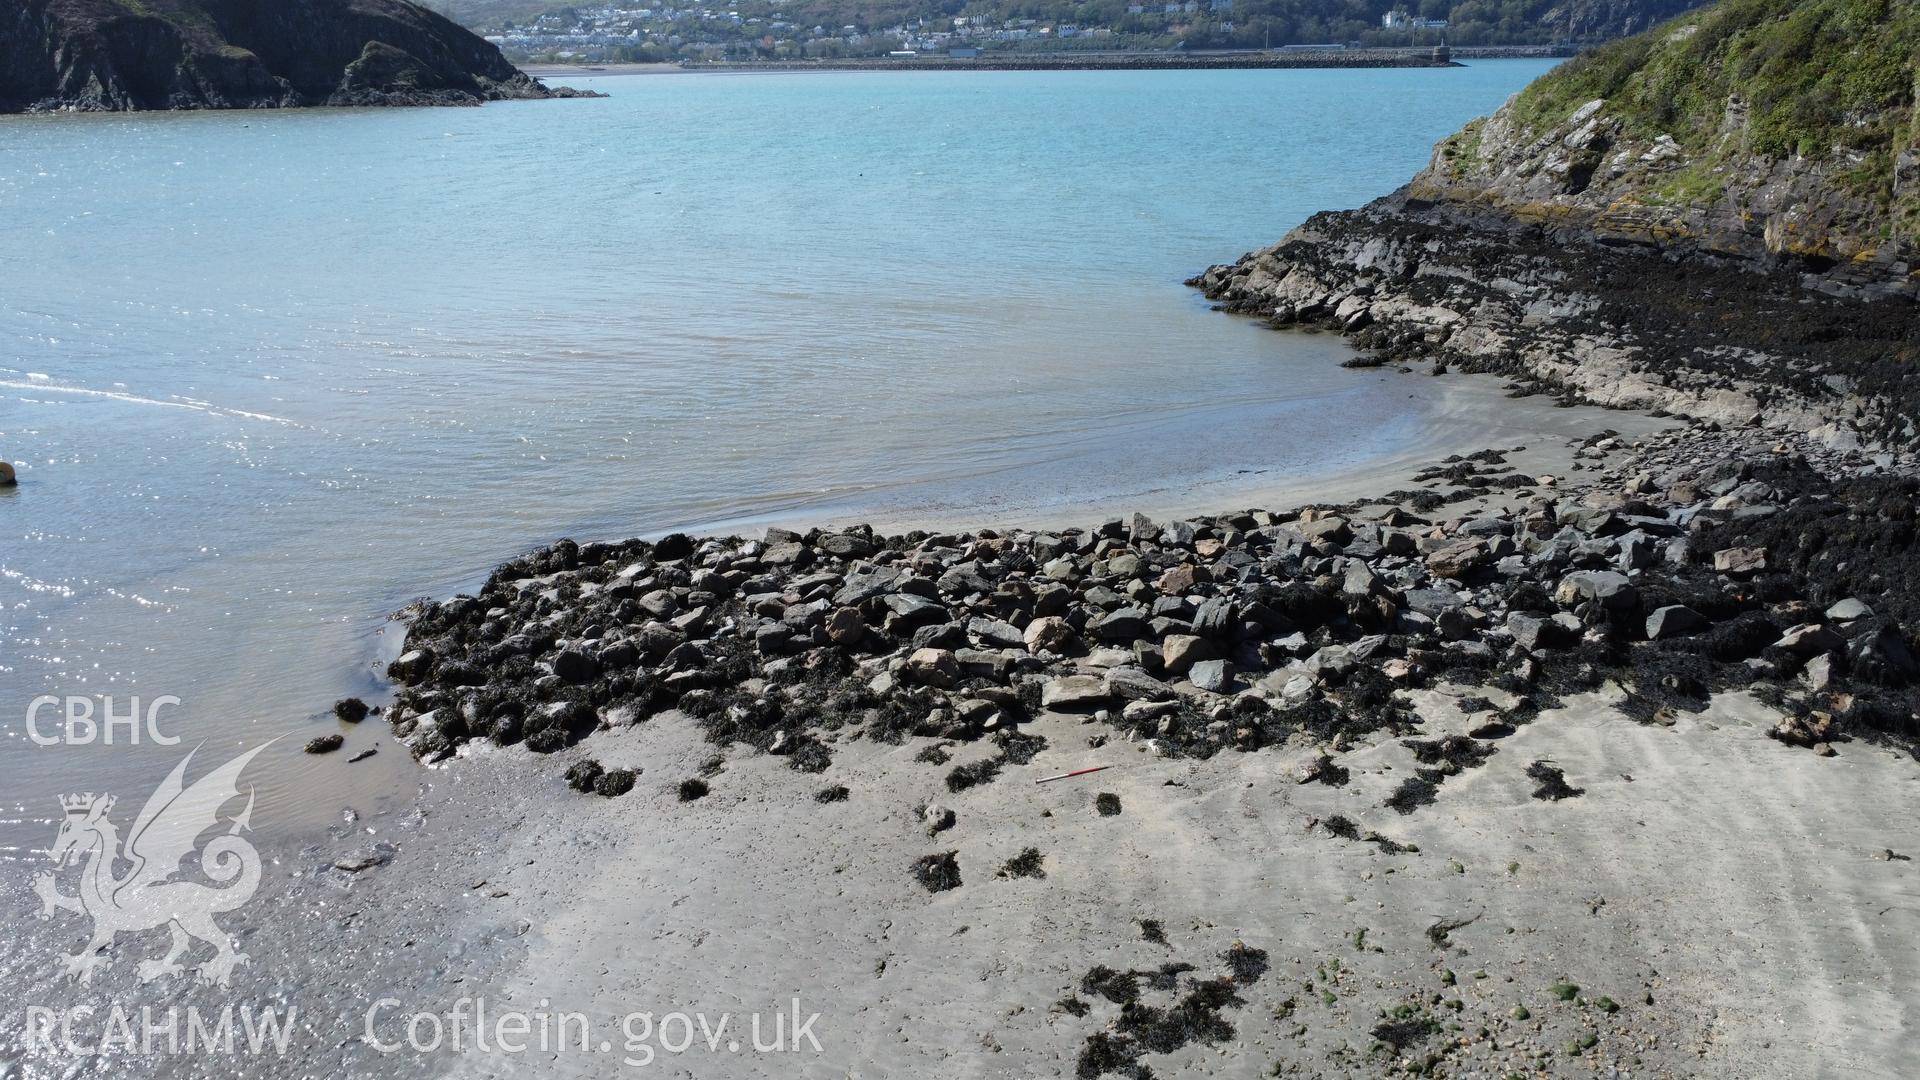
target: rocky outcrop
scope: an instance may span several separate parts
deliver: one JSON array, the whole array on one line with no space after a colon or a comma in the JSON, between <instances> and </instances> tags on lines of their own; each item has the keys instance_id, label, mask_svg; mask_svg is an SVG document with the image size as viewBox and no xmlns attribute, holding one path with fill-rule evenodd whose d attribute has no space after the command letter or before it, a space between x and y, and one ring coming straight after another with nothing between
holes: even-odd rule
<instances>
[{"instance_id":1,"label":"rocky outcrop","mask_svg":"<svg viewBox=\"0 0 1920 1080\"><path fill-rule=\"evenodd\" d=\"M1733 0L1572 62L1438 146L1430 165L1401 190L1358 211L1317 215L1276 245L1192 279L1226 308L1286 324L1326 325L1348 332L1378 362L1430 359L1442 366L1496 372L1597 403L1698 415L1729 423L1773 422L1847 441L1903 444L1913 439L1917 396L1908 384L1920 337L1915 311L1914 189L1911 50L1882 50L1879 33L1898 43L1920 28L1913 3L1890 4L1887 21L1855 29L1837 5ZM1790 12L1807 53L1751 68ZM1859 83L1894 87L1871 112L1855 97L1821 95L1835 70ZM1844 57L1829 56L1819 42L1853 35ZM1818 84L1790 101L1779 96L1808 79ZM1783 131L1796 140L1794 153L1781 153Z\"/></svg>"},{"instance_id":2,"label":"rocky outcrop","mask_svg":"<svg viewBox=\"0 0 1920 1080\"><path fill-rule=\"evenodd\" d=\"M496 47L444 18L406 0L282 0L271 5L242 0L26 0L0 15L0 112L282 107L308 105L470 105L492 100L576 96L574 91L549 89L508 63Z\"/></svg>"},{"instance_id":3,"label":"rocky outcrop","mask_svg":"<svg viewBox=\"0 0 1920 1080\"><path fill-rule=\"evenodd\" d=\"M1407 185L1409 198L1474 213L1490 211L1536 224L1563 241L1655 248L1670 254L1702 253L1749 269L1805 272L1819 288L1858 295L1913 294L1920 285L1914 226L1920 175L1909 117L1915 73L1911 57L1888 75L1906 85L1908 100L1877 121L1889 128L1880 146L1798 147L1785 154L1755 127L1763 122L1742 92L1714 87L1706 121L1650 121L1631 97L1638 83L1584 80L1579 70L1538 83L1497 112L1437 145L1431 164ZM1654 35L1674 50L1692 44L1699 34L1685 20ZM1835 114L1832 124L1866 123Z\"/></svg>"},{"instance_id":4,"label":"rocky outcrop","mask_svg":"<svg viewBox=\"0 0 1920 1080\"><path fill-rule=\"evenodd\" d=\"M1697 252L1623 249L1498 214L1472 214L1411 199L1404 191L1357 211L1317 214L1279 243L1191 280L1228 310L1259 317L1277 326L1307 325L1341 330L1366 353L1352 365L1432 363L1436 375L1452 370L1501 374L1529 388L1596 404L1700 417L1731 425L1779 424L1845 444L1905 445L1913 441L1920 392L1910 376L1920 351L1920 313L1904 298L1845 298L1806 287L1806 275L1783 270L1755 271Z\"/></svg>"},{"instance_id":5,"label":"rocky outcrop","mask_svg":"<svg viewBox=\"0 0 1920 1080\"><path fill-rule=\"evenodd\" d=\"M556 544L499 567L478 593L414 608L387 718L416 756L439 760L475 739L551 754L605 727L694 722L721 748L742 743L808 773L826 770L848 739L991 741L998 751L947 771L949 792L987 784L1047 744L1024 726L1044 712L1088 713L1115 737L1145 742L1161 754L1204 757L1308 740L1336 753L1418 725L1407 691L1443 685L1481 686L1505 704L1481 703L1460 730L1419 746L1425 764L1387 805L1411 814L1447 776L1485 760L1502 738L1563 696L1613 682L1631 691L1620 707L1638 721L1667 725L1727 688L1763 692L1792 718L1783 740L1813 746L1852 736L1914 736L1920 666L1906 642L1920 617L1920 550L1913 543L1916 482L1865 457L1782 432L1724 432L1699 424L1628 442L1604 431L1580 443L1564 477L1522 474L1496 449L1445 460L1411 478L1416 488L1359 504L1157 522L1138 516L1085 529L931 534L770 530L766 536ZM1345 771L1329 762L1303 781L1339 782ZM914 760L947 767L950 755L933 745Z\"/></svg>"}]
</instances>

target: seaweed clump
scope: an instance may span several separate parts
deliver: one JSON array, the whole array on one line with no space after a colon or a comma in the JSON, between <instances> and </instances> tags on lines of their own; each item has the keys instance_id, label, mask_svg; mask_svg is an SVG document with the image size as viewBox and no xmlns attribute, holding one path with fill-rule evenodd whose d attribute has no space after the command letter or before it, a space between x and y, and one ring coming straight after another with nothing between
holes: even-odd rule
<instances>
[{"instance_id":1,"label":"seaweed clump","mask_svg":"<svg viewBox=\"0 0 1920 1080\"><path fill-rule=\"evenodd\" d=\"M1081 995L1120 1007L1106 1029L1086 1037L1076 1061L1075 1076L1090 1080L1111 1072L1140 1078L1153 1075L1141 1058L1150 1053L1168 1054L1194 1043L1216 1045L1236 1037L1235 1027L1221 1014L1247 1004L1237 991L1259 980L1268 971L1268 953L1238 941L1219 955L1227 970L1211 977L1197 977L1195 965L1174 961L1153 969L1120 970L1096 964L1083 975L1079 987ZM1140 920L1144 938L1167 944L1157 920Z\"/></svg>"},{"instance_id":2,"label":"seaweed clump","mask_svg":"<svg viewBox=\"0 0 1920 1080\"><path fill-rule=\"evenodd\" d=\"M1027 847L1018 854L1004 863L998 873L1001 878L1044 878L1046 874L1043 865L1044 857L1036 847Z\"/></svg>"},{"instance_id":3,"label":"seaweed clump","mask_svg":"<svg viewBox=\"0 0 1920 1080\"><path fill-rule=\"evenodd\" d=\"M959 888L962 882L957 860L957 849L945 852L926 855L914 861L911 868L914 877L930 894Z\"/></svg>"},{"instance_id":4,"label":"seaweed clump","mask_svg":"<svg viewBox=\"0 0 1920 1080\"><path fill-rule=\"evenodd\" d=\"M1543 760L1531 762L1525 774L1539 785L1532 792L1532 798L1545 801L1556 801L1581 796L1585 789L1571 786L1566 782L1564 770Z\"/></svg>"}]
</instances>

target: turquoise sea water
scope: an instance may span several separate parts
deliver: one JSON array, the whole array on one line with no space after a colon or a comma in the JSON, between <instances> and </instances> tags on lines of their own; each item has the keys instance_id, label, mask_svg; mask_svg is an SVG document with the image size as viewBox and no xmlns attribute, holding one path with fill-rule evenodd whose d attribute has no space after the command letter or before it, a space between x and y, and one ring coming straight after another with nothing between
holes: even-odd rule
<instances>
[{"instance_id":1,"label":"turquoise sea water","mask_svg":"<svg viewBox=\"0 0 1920 1080\"><path fill-rule=\"evenodd\" d=\"M1198 481L1332 471L1407 444L1422 424L1422 404L1340 369L1333 339L1273 333L1212 312L1180 280L1276 238L1316 209L1353 206L1390 189L1424 163L1435 139L1498 104L1548 65L1508 61L1448 70L642 76L583 80L611 97L447 110L0 118L0 455L19 463L21 485L0 499L0 859L36 858L66 790L145 792L197 741L211 764L269 736L256 825L292 829L412 793L411 769L373 721L350 735L349 751L382 742L381 756L357 765L298 754L336 696L368 691L391 609L473 584L495 563L548 540L865 513L990 523L1061 506L1146 504ZM180 697L161 724L182 746L39 747L26 738L27 704L38 694Z\"/></svg>"}]
</instances>

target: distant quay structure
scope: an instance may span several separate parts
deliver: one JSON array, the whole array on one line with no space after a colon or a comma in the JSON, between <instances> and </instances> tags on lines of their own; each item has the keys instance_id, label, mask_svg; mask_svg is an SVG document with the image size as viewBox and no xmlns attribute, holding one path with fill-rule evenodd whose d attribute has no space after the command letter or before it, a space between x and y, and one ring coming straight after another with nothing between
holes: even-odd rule
<instances>
[{"instance_id":1,"label":"distant quay structure","mask_svg":"<svg viewBox=\"0 0 1920 1080\"><path fill-rule=\"evenodd\" d=\"M849 71L872 70L961 71L1217 69L1308 68L1422 68L1458 66L1457 53L1438 49L1371 49L1330 46L1289 46L1268 51L1196 52L1191 51L1031 53L984 52L976 56L933 54L849 59L686 62L680 66L687 71Z\"/></svg>"}]
</instances>

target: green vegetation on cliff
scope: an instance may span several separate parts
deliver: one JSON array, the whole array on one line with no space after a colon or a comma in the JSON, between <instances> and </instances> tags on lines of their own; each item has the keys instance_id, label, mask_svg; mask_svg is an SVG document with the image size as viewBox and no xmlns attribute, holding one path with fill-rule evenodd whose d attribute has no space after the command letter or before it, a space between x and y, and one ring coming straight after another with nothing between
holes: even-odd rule
<instances>
[{"instance_id":1,"label":"green vegetation on cliff","mask_svg":"<svg viewBox=\"0 0 1920 1080\"><path fill-rule=\"evenodd\" d=\"M1650 32L1586 53L1526 89L1514 105L1515 126L1536 134L1556 124L1588 100L1607 99L1607 115L1621 122L1627 134L1648 138L1667 135L1689 153L1743 152L1777 159L1796 157L1829 161L1862 158L1850 171L1854 180L1876 193L1891 195L1895 155L1914 144L1915 61L1920 52L1920 4L1905 0L1724 0Z\"/></svg>"},{"instance_id":2,"label":"green vegetation on cliff","mask_svg":"<svg viewBox=\"0 0 1920 1080\"><path fill-rule=\"evenodd\" d=\"M1819 274L1845 262L1853 279L1895 284L1904 292L1920 286L1920 113L1916 108L1916 72L1920 67L1920 0L1722 0L1644 33L1585 53L1536 81L1493 116L1471 125L1438 145L1433 165L1410 186L1423 199L1497 209L1519 218L1657 246L1683 244L1776 265L1795 259Z\"/></svg>"}]
</instances>

